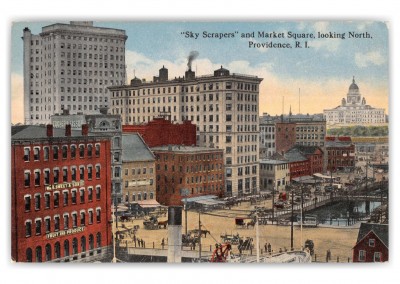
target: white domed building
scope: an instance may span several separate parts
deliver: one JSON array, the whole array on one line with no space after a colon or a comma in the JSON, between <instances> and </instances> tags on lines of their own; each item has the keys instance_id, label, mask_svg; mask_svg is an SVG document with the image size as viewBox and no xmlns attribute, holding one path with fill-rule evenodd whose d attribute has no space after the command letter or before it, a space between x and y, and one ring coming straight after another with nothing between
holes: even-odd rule
<instances>
[{"instance_id":1,"label":"white domed building","mask_svg":"<svg viewBox=\"0 0 400 284\"><path fill-rule=\"evenodd\" d=\"M381 124L386 122L385 115L385 110L382 108L375 108L371 106L366 104L366 98L361 96L359 89L353 76L353 81L349 88L347 95L347 99L343 98L340 106L332 109L324 109L324 117L325 115L327 125L341 124L339 125L347 124L351 125L358 124Z\"/></svg>"}]
</instances>

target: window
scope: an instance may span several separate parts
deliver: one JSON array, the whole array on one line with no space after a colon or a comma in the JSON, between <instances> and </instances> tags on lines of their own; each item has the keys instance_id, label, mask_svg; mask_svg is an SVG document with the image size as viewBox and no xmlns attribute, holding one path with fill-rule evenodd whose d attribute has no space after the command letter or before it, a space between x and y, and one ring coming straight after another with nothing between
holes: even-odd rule
<instances>
[{"instance_id":1,"label":"window","mask_svg":"<svg viewBox=\"0 0 400 284\"><path fill-rule=\"evenodd\" d=\"M23 199L25 199L25 211L30 211L31 209L31 196L27 196Z\"/></svg>"},{"instance_id":2,"label":"window","mask_svg":"<svg viewBox=\"0 0 400 284\"><path fill-rule=\"evenodd\" d=\"M89 224L93 224L93 212L91 209L89 212L88 210L89 218L89 222L88 220Z\"/></svg>"},{"instance_id":3,"label":"window","mask_svg":"<svg viewBox=\"0 0 400 284\"><path fill-rule=\"evenodd\" d=\"M59 231L60 227L60 218L59 216L55 216L54 219L54 227L55 231Z\"/></svg>"},{"instance_id":4,"label":"window","mask_svg":"<svg viewBox=\"0 0 400 284\"><path fill-rule=\"evenodd\" d=\"M375 247L375 239L369 239L369 246L371 247Z\"/></svg>"},{"instance_id":5,"label":"window","mask_svg":"<svg viewBox=\"0 0 400 284\"><path fill-rule=\"evenodd\" d=\"M50 208L50 193L46 193L44 194L45 202L45 208L48 209Z\"/></svg>"},{"instance_id":6,"label":"window","mask_svg":"<svg viewBox=\"0 0 400 284\"><path fill-rule=\"evenodd\" d=\"M59 181L59 169L54 169L53 173L54 175L54 183L56 183L56 185Z\"/></svg>"},{"instance_id":7,"label":"window","mask_svg":"<svg viewBox=\"0 0 400 284\"><path fill-rule=\"evenodd\" d=\"M67 182L68 180L68 169L67 168L63 168L63 182Z\"/></svg>"},{"instance_id":8,"label":"window","mask_svg":"<svg viewBox=\"0 0 400 284\"><path fill-rule=\"evenodd\" d=\"M36 247L35 251L36 257L36 262L42 262L42 250L41 246L37 246L39 247Z\"/></svg>"},{"instance_id":9,"label":"window","mask_svg":"<svg viewBox=\"0 0 400 284\"><path fill-rule=\"evenodd\" d=\"M40 235L41 233L41 220L36 220L35 222L36 230L35 228L35 233L36 235Z\"/></svg>"},{"instance_id":10,"label":"window","mask_svg":"<svg viewBox=\"0 0 400 284\"><path fill-rule=\"evenodd\" d=\"M80 145L79 148L79 152L80 158L84 158L84 145Z\"/></svg>"},{"instance_id":11,"label":"window","mask_svg":"<svg viewBox=\"0 0 400 284\"><path fill-rule=\"evenodd\" d=\"M71 159L75 159L76 155L76 146L75 145L71 145Z\"/></svg>"},{"instance_id":12,"label":"window","mask_svg":"<svg viewBox=\"0 0 400 284\"><path fill-rule=\"evenodd\" d=\"M85 202L85 198L84 189L80 189L80 203L84 203Z\"/></svg>"},{"instance_id":13,"label":"window","mask_svg":"<svg viewBox=\"0 0 400 284\"><path fill-rule=\"evenodd\" d=\"M95 153L96 157L99 157L100 155L100 144L96 144L95 147Z\"/></svg>"},{"instance_id":14,"label":"window","mask_svg":"<svg viewBox=\"0 0 400 284\"><path fill-rule=\"evenodd\" d=\"M32 262L32 250L31 248L27 248L26 251L26 262Z\"/></svg>"},{"instance_id":15,"label":"window","mask_svg":"<svg viewBox=\"0 0 400 284\"><path fill-rule=\"evenodd\" d=\"M57 192L58 193L54 193L54 207L58 207L59 205L59 193Z\"/></svg>"},{"instance_id":16,"label":"window","mask_svg":"<svg viewBox=\"0 0 400 284\"><path fill-rule=\"evenodd\" d=\"M60 258L61 256L60 247L60 243L58 242L56 242L54 247L55 253L55 255L54 255L56 259Z\"/></svg>"},{"instance_id":17,"label":"window","mask_svg":"<svg viewBox=\"0 0 400 284\"><path fill-rule=\"evenodd\" d=\"M101 247L101 234L99 231L96 235L96 247L99 248Z\"/></svg>"},{"instance_id":18,"label":"window","mask_svg":"<svg viewBox=\"0 0 400 284\"><path fill-rule=\"evenodd\" d=\"M366 257L366 253L365 250L360 250L359 253L359 261L365 261Z\"/></svg>"},{"instance_id":19,"label":"window","mask_svg":"<svg viewBox=\"0 0 400 284\"><path fill-rule=\"evenodd\" d=\"M26 221L25 225L26 237L30 237L32 232L32 228L31 225L32 227L31 221Z\"/></svg>"},{"instance_id":20,"label":"window","mask_svg":"<svg viewBox=\"0 0 400 284\"><path fill-rule=\"evenodd\" d=\"M66 192L63 192L63 205L66 206L68 205L68 194L69 196L68 191L64 191Z\"/></svg>"},{"instance_id":21,"label":"window","mask_svg":"<svg viewBox=\"0 0 400 284\"><path fill-rule=\"evenodd\" d=\"M100 186L97 186L96 189L96 199L99 200L100 200L100 193L101 189Z\"/></svg>"},{"instance_id":22,"label":"window","mask_svg":"<svg viewBox=\"0 0 400 284\"><path fill-rule=\"evenodd\" d=\"M66 240L64 242L64 255L65 257L69 256L70 252L69 247L69 242L70 241Z\"/></svg>"},{"instance_id":23,"label":"window","mask_svg":"<svg viewBox=\"0 0 400 284\"><path fill-rule=\"evenodd\" d=\"M84 167L81 167L79 168L80 172L80 180L84 180Z\"/></svg>"},{"instance_id":24,"label":"window","mask_svg":"<svg viewBox=\"0 0 400 284\"><path fill-rule=\"evenodd\" d=\"M88 190L88 200L89 202L93 201L93 188L89 187Z\"/></svg>"},{"instance_id":25,"label":"window","mask_svg":"<svg viewBox=\"0 0 400 284\"><path fill-rule=\"evenodd\" d=\"M96 179L100 179L100 165L96 165L95 167L96 171L95 175L96 173Z\"/></svg>"},{"instance_id":26,"label":"window","mask_svg":"<svg viewBox=\"0 0 400 284\"><path fill-rule=\"evenodd\" d=\"M40 200L41 202L40 198L41 200L40 194L36 194L38 195L35 195L35 210L40 210Z\"/></svg>"},{"instance_id":27,"label":"window","mask_svg":"<svg viewBox=\"0 0 400 284\"><path fill-rule=\"evenodd\" d=\"M50 217L44 219L45 221L45 229L46 233L49 233L51 231L50 222Z\"/></svg>"},{"instance_id":28,"label":"window","mask_svg":"<svg viewBox=\"0 0 400 284\"><path fill-rule=\"evenodd\" d=\"M71 179L72 181L76 181L76 173L77 171L75 167L74 166L71 170Z\"/></svg>"},{"instance_id":29,"label":"window","mask_svg":"<svg viewBox=\"0 0 400 284\"><path fill-rule=\"evenodd\" d=\"M35 186L39 186L40 184L40 171L35 171L34 175L35 173Z\"/></svg>"},{"instance_id":30,"label":"window","mask_svg":"<svg viewBox=\"0 0 400 284\"><path fill-rule=\"evenodd\" d=\"M29 160L30 162L30 148L24 148L24 161L28 162Z\"/></svg>"},{"instance_id":31,"label":"window","mask_svg":"<svg viewBox=\"0 0 400 284\"><path fill-rule=\"evenodd\" d=\"M94 248L94 238L92 234L90 234L89 237L89 250L93 250Z\"/></svg>"},{"instance_id":32,"label":"window","mask_svg":"<svg viewBox=\"0 0 400 284\"><path fill-rule=\"evenodd\" d=\"M374 262L381 262L382 261L381 258L381 252L374 252Z\"/></svg>"},{"instance_id":33,"label":"window","mask_svg":"<svg viewBox=\"0 0 400 284\"><path fill-rule=\"evenodd\" d=\"M64 220L64 230L68 229L69 225L69 216L67 215L65 215L63 216Z\"/></svg>"},{"instance_id":34,"label":"window","mask_svg":"<svg viewBox=\"0 0 400 284\"><path fill-rule=\"evenodd\" d=\"M101 221L101 210L100 209L96 209L96 220L99 224Z\"/></svg>"},{"instance_id":35,"label":"window","mask_svg":"<svg viewBox=\"0 0 400 284\"><path fill-rule=\"evenodd\" d=\"M67 146L63 145L65 146L62 146L62 158L65 159L67 158L67 154L68 150L67 152Z\"/></svg>"},{"instance_id":36,"label":"window","mask_svg":"<svg viewBox=\"0 0 400 284\"><path fill-rule=\"evenodd\" d=\"M24 176L25 181L24 179L24 185L27 187L31 186L30 185L30 172L26 172L25 171Z\"/></svg>"},{"instance_id":37,"label":"window","mask_svg":"<svg viewBox=\"0 0 400 284\"><path fill-rule=\"evenodd\" d=\"M50 170L44 170L44 179L45 185L49 185L50 183Z\"/></svg>"},{"instance_id":38,"label":"window","mask_svg":"<svg viewBox=\"0 0 400 284\"><path fill-rule=\"evenodd\" d=\"M92 178L92 166L88 166L88 179L91 180Z\"/></svg>"},{"instance_id":39,"label":"window","mask_svg":"<svg viewBox=\"0 0 400 284\"><path fill-rule=\"evenodd\" d=\"M73 213L71 214L72 218L72 227L75 228L77 227L77 214L75 213Z\"/></svg>"},{"instance_id":40,"label":"window","mask_svg":"<svg viewBox=\"0 0 400 284\"><path fill-rule=\"evenodd\" d=\"M71 193L71 200L72 204L76 204L76 199L77 195L76 197L77 193L76 195L76 190L72 190Z\"/></svg>"},{"instance_id":41,"label":"window","mask_svg":"<svg viewBox=\"0 0 400 284\"><path fill-rule=\"evenodd\" d=\"M85 226L85 212L81 212L80 215L80 224L81 226Z\"/></svg>"},{"instance_id":42,"label":"window","mask_svg":"<svg viewBox=\"0 0 400 284\"><path fill-rule=\"evenodd\" d=\"M53 158L54 160L58 160L58 146L53 146Z\"/></svg>"},{"instance_id":43,"label":"window","mask_svg":"<svg viewBox=\"0 0 400 284\"><path fill-rule=\"evenodd\" d=\"M89 144L87 147L87 153L88 157L92 157L92 152L93 146Z\"/></svg>"},{"instance_id":44,"label":"window","mask_svg":"<svg viewBox=\"0 0 400 284\"><path fill-rule=\"evenodd\" d=\"M86 238L87 237L83 236L81 238L81 252L85 252L86 250Z\"/></svg>"},{"instance_id":45,"label":"window","mask_svg":"<svg viewBox=\"0 0 400 284\"><path fill-rule=\"evenodd\" d=\"M78 242L77 238L74 238L72 242L72 252L73 254L77 254L78 252Z\"/></svg>"},{"instance_id":46,"label":"window","mask_svg":"<svg viewBox=\"0 0 400 284\"><path fill-rule=\"evenodd\" d=\"M46 162L49 158L49 147L44 147L43 150L43 158Z\"/></svg>"},{"instance_id":47,"label":"window","mask_svg":"<svg viewBox=\"0 0 400 284\"><path fill-rule=\"evenodd\" d=\"M35 147L34 150L34 161L38 161L39 160L40 150L38 147Z\"/></svg>"}]
</instances>

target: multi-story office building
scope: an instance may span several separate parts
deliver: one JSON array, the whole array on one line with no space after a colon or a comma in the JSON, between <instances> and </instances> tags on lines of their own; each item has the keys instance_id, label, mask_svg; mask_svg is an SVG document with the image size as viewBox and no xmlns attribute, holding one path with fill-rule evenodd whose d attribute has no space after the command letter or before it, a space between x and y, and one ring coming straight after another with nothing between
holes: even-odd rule
<instances>
[{"instance_id":1,"label":"multi-story office building","mask_svg":"<svg viewBox=\"0 0 400 284\"><path fill-rule=\"evenodd\" d=\"M382 124L386 123L385 109L381 108L375 108L369 105L367 105L365 97L361 97L361 92L360 94L359 88L355 81L354 76L352 83L349 87L346 99L342 97L341 105L338 106L332 109L325 109L324 112L328 125L332 125L337 124L341 125L378 124Z\"/></svg>"},{"instance_id":2,"label":"multi-story office building","mask_svg":"<svg viewBox=\"0 0 400 284\"><path fill-rule=\"evenodd\" d=\"M108 136L89 134L87 125L83 125L81 131L73 131L69 125L64 129L53 129L52 125L42 126L25 126L12 126L11 151L11 248L12 259L19 262L70 261L86 261L105 257L112 241L111 234L111 180L109 164L111 160L110 141Z\"/></svg>"},{"instance_id":3,"label":"multi-story office building","mask_svg":"<svg viewBox=\"0 0 400 284\"><path fill-rule=\"evenodd\" d=\"M219 148L225 150L226 190L226 195L240 195L257 191L259 187L258 182L259 155L258 148L259 133L258 124L259 85L263 78L253 76L231 73L226 69L222 68L215 70L213 75L209 75L196 77L194 72L190 69L185 72L185 76L169 80L167 68L163 67L159 71L159 76L154 78L154 82L145 82L135 77L129 85L114 86L110 87L112 113L121 115L123 124L139 124L148 122L159 116L165 117L174 122L181 123L186 120L191 120L197 127L196 143L198 146Z\"/></svg>"},{"instance_id":4,"label":"multi-story office building","mask_svg":"<svg viewBox=\"0 0 400 284\"><path fill-rule=\"evenodd\" d=\"M205 195L224 196L224 179L223 150L201 147L197 147L174 145L155 147L151 149L154 153L156 157L156 175L157 201L164 205L182 205L182 199ZM189 195L183 196L181 193L186 189Z\"/></svg>"},{"instance_id":5,"label":"multi-story office building","mask_svg":"<svg viewBox=\"0 0 400 284\"><path fill-rule=\"evenodd\" d=\"M145 200L156 199L155 164L155 158L153 154L142 139L139 134L126 134L122 135L122 142L123 148L122 153L123 171L122 169L123 179L123 190L124 202L135 202Z\"/></svg>"},{"instance_id":6,"label":"multi-story office building","mask_svg":"<svg viewBox=\"0 0 400 284\"><path fill-rule=\"evenodd\" d=\"M272 156L276 151L276 144L275 137L276 133L275 126L276 117L272 117L265 113L259 118L260 126L260 158L268 158Z\"/></svg>"},{"instance_id":7,"label":"multi-story office building","mask_svg":"<svg viewBox=\"0 0 400 284\"><path fill-rule=\"evenodd\" d=\"M52 125L56 128L64 128L67 124L71 125L72 129L80 129L82 125L87 124L89 128L89 133L93 134L97 133L110 136L111 142L111 163L112 195L112 199L114 203L118 203L122 202L122 134L121 119L119 115L111 115L107 114L107 108L100 108L100 114L87 115L81 114L69 115L66 109L62 115L55 115L51 117Z\"/></svg>"},{"instance_id":8,"label":"multi-story office building","mask_svg":"<svg viewBox=\"0 0 400 284\"><path fill-rule=\"evenodd\" d=\"M65 108L72 114L82 113L89 114L99 113L99 107L108 107L110 103L107 86L123 84L126 80L125 75L125 42L127 38L124 30L94 27L92 22L70 22L70 24L63 24L59 23L43 27L41 33L37 35L32 34L28 27L23 30L24 102L24 124L45 124L50 122L51 115L62 113Z\"/></svg>"}]
</instances>

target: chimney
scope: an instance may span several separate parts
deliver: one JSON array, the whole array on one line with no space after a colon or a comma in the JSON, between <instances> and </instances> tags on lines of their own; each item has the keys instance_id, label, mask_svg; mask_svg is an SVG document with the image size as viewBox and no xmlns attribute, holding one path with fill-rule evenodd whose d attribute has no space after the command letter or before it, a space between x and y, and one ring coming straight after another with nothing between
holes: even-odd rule
<instances>
[{"instance_id":1,"label":"chimney","mask_svg":"<svg viewBox=\"0 0 400 284\"><path fill-rule=\"evenodd\" d=\"M47 127L47 137L53 137L53 126L52 124L48 124Z\"/></svg>"},{"instance_id":2,"label":"chimney","mask_svg":"<svg viewBox=\"0 0 400 284\"><path fill-rule=\"evenodd\" d=\"M180 263L181 261L182 234L182 206L169 206L168 209L168 246L167 263Z\"/></svg>"},{"instance_id":3,"label":"chimney","mask_svg":"<svg viewBox=\"0 0 400 284\"><path fill-rule=\"evenodd\" d=\"M82 136L86 136L88 135L88 131L89 129L88 124L82 124L82 134L81 132Z\"/></svg>"},{"instance_id":4,"label":"chimney","mask_svg":"<svg viewBox=\"0 0 400 284\"><path fill-rule=\"evenodd\" d=\"M70 137L71 135L71 124L66 124L65 129L65 135L66 137Z\"/></svg>"}]
</instances>

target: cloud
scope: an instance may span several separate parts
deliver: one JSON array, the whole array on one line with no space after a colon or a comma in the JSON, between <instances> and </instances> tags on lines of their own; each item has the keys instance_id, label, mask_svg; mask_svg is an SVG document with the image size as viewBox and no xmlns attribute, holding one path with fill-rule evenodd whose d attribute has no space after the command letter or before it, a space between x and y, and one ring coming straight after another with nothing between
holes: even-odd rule
<instances>
[{"instance_id":1,"label":"cloud","mask_svg":"<svg viewBox=\"0 0 400 284\"><path fill-rule=\"evenodd\" d=\"M362 68L365 67L369 66L370 64L375 65L381 65L385 63L385 59L379 51L372 51L364 54L359 52L355 54L355 62L357 66Z\"/></svg>"},{"instance_id":2,"label":"cloud","mask_svg":"<svg viewBox=\"0 0 400 284\"><path fill-rule=\"evenodd\" d=\"M23 123L24 121L24 101L23 96L24 98L23 83L23 76L20 75L12 72L11 77L11 122L15 124L16 123Z\"/></svg>"},{"instance_id":3,"label":"cloud","mask_svg":"<svg viewBox=\"0 0 400 284\"><path fill-rule=\"evenodd\" d=\"M328 32L329 22L319 21L321 22L317 22L313 24L313 27L316 32Z\"/></svg>"}]
</instances>

